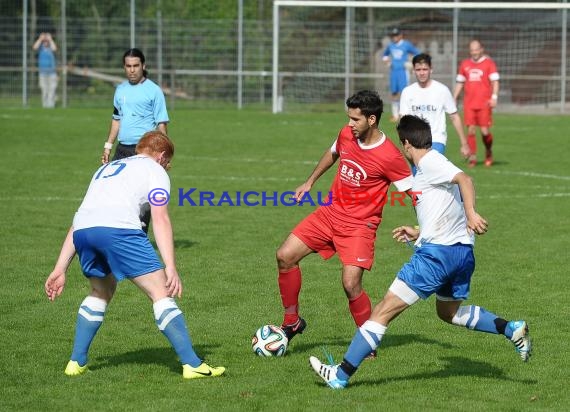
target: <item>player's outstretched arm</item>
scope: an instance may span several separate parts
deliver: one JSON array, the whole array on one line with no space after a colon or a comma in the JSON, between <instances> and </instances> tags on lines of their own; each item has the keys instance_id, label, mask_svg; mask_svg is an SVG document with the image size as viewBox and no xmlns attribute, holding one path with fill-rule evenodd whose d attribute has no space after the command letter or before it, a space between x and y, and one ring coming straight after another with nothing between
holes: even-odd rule
<instances>
[{"instance_id":1,"label":"player's outstretched arm","mask_svg":"<svg viewBox=\"0 0 570 412\"><path fill-rule=\"evenodd\" d=\"M47 296L50 301L54 301L63 291L66 279L66 272L75 254L75 248L73 242L73 227L71 227L68 232L61 249L58 259L54 268L46 280L44 287Z\"/></svg>"},{"instance_id":2,"label":"player's outstretched arm","mask_svg":"<svg viewBox=\"0 0 570 412\"><path fill-rule=\"evenodd\" d=\"M176 268L173 237L173 232L171 222L168 213L167 205L159 206L151 205L151 209L152 225L156 243L165 266L166 280L166 287L170 297L176 297L180 298L182 295L182 283Z\"/></svg>"},{"instance_id":3,"label":"player's outstretched arm","mask_svg":"<svg viewBox=\"0 0 570 412\"><path fill-rule=\"evenodd\" d=\"M456 101L456 105L458 100L458 99L463 89L464 85L462 82L457 82L455 85L453 93L454 100Z\"/></svg>"},{"instance_id":4,"label":"player's outstretched arm","mask_svg":"<svg viewBox=\"0 0 570 412\"><path fill-rule=\"evenodd\" d=\"M336 162L338 158L338 154L334 153L329 149L323 155L319 161L317 165L311 174L305 182L301 185L295 189L295 199L298 203L302 199L305 193L309 192L316 181Z\"/></svg>"},{"instance_id":5,"label":"player's outstretched arm","mask_svg":"<svg viewBox=\"0 0 570 412\"><path fill-rule=\"evenodd\" d=\"M488 229L488 222L475 211L475 189L471 177L463 172L459 172L453 179L452 182L459 185L460 190L463 201L464 209L466 214L468 230L480 235L486 233Z\"/></svg>"},{"instance_id":6,"label":"player's outstretched arm","mask_svg":"<svg viewBox=\"0 0 570 412\"><path fill-rule=\"evenodd\" d=\"M460 113L454 112L456 113L450 114L450 118L453 125L458 135L460 142L461 147L460 148L461 155L465 158L468 158L470 155L470 149L468 145L466 137L464 132L463 123L459 114Z\"/></svg>"},{"instance_id":7,"label":"player's outstretched arm","mask_svg":"<svg viewBox=\"0 0 570 412\"><path fill-rule=\"evenodd\" d=\"M392 230L393 239L399 242L404 243L417 240L419 236L420 230L414 227L408 226L400 226Z\"/></svg>"}]
</instances>

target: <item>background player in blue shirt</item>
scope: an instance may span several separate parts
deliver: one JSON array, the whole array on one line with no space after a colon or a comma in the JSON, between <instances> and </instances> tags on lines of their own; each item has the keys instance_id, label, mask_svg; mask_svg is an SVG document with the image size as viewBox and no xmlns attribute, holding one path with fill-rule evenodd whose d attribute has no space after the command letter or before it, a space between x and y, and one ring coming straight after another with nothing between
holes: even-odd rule
<instances>
[{"instance_id":1,"label":"background player in blue shirt","mask_svg":"<svg viewBox=\"0 0 570 412\"><path fill-rule=\"evenodd\" d=\"M120 84L116 89L114 96L114 109L108 138L104 145L104 151L101 159L103 164L108 163L110 154L114 141L118 138L119 142L112 160L117 160L134 155L136 145L144 133L157 129L167 135L167 124L169 120L164 95L160 87L148 78L145 63L145 55L138 49L134 48L126 51L123 56L123 66L128 80Z\"/></svg>"},{"instance_id":2,"label":"background player in blue shirt","mask_svg":"<svg viewBox=\"0 0 570 412\"><path fill-rule=\"evenodd\" d=\"M393 28L390 32L391 41L383 53L383 60L390 66L390 86L392 109L392 116L391 121L397 121L399 113L399 101L401 92L409 84L409 75L406 63L408 63L410 56L413 57L421 52L409 41L403 39L403 34L399 28Z\"/></svg>"},{"instance_id":3,"label":"background player in blue shirt","mask_svg":"<svg viewBox=\"0 0 570 412\"><path fill-rule=\"evenodd\" d=\"M108 138L104 145L104 150L101 159L103 164L109 163L109 158L114 141L118 138L119 141L112 160L118 160L135 155L135 148L144 133L157 129L167 136L167 124L169 120L164 95L160 87L148 78L145 63L145 56L139 49L133 48L126 51L123 56L124 69L128 80L120 84L116 89L114 96L114 109ZM143 224L143 230L147 233L150 221L150 208L141 210L141 220Z\"/></svg>"}]
</instances>

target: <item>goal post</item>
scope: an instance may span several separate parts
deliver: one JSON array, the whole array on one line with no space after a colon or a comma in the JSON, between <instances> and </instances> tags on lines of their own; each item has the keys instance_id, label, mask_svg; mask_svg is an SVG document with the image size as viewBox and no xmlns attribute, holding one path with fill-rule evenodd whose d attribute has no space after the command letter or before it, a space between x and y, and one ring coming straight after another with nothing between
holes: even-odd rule
<instances>
[{"instance_id":1,"label":"goal post","mask_svg":"<svg viewBox=\"0 0 570 412\"><path fill-rule=\"evenodd\" d=\"M272 112L278 113L289 107L306 104L330 103L349 96L355 88L376 88L384 95L387 91L387 70L378 63L378 54L387 41L387 28L397 25L403 29L405 35L434 58L434 77L452 87L458 62L468 56L467 42L471 38L482 38L486 50L497 63L501 77L500 109L507 111L566 111L569 76L568 65L567 21L570 4L566 2L539 2L519 3L497 2L371 1L275 0L273 6L272 71Z\"/></svg>"}]
</instances>

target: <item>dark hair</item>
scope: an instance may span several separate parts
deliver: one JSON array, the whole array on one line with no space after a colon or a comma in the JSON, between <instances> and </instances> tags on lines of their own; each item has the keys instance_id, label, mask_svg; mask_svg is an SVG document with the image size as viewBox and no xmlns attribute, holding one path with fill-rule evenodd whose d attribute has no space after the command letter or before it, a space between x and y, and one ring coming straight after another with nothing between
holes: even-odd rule
<instances>
[{"instance_id":1,"label":"dark hair","mask_svg":"<svg viewBox=\"0 0 570 412\"><path fill-rule=\"evenodd\" d=\"M145 65L145 57L142 51L136 48L131 48L124 53L123 58L123 64L125 64L125 58L129 57L138 58L139 58L142 65ZM143 76L147 78L147 73L148 74L146 69L143 69Z\"/></svg>"},{"instance_id":2,"label":"dark hair","mask_svg":"<svg viewBox=\"0 0 570 412\"><path fill-rule=\"evenodd\" d=\"M428 121L423 118L413 115L404 115L400 120L396 128L399 136L400 141L403 145L406 140L415 148L420 149L427 149L432 147L432 140L431 129Z\"/></svg>"},{"instance_id":3,"label":"dark hair","mask_svg":"<svg viewBox=\"0 0 570 412\"><path fill-rule=\"evenodd\" d=\"M377 92L370 90L362 90L357 92L350 97L346 101L346 107L353 109L360 109L362 113L367 118L372 115L376 115L376 123L378 124L380 120L381 116L383 112L383 102Z\"/></svg>"},{"instance_id":4,"label":"dark hair","mask_svg":"<svg viewBox=\"0 0 570 412\"><path fill-rule=\"evenodd\" d=\"M420 54L414 56L412 60L412 63L414 66L419 63L423 63L427 64L430 68L432 67L431 56L428 54L424 53L420 53Z\"/></svg>"}]
</instances>

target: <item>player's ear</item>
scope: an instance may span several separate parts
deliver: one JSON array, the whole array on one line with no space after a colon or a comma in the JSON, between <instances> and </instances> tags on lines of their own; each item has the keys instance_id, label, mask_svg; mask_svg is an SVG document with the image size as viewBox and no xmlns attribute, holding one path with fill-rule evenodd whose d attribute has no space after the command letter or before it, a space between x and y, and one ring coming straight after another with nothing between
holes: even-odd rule
<instances>
[{"instance_id":1,"label":"player's ear","mask_svg":"<svg viewBox=\"0 0 570 412\"><path fill-rule=\"evenodd\" d=\"M369 126L371 126L375 124L376 122L377 124L377 119L376 115L370 115L368 118L368 122Z\"/></svg>"}]
</instances>

